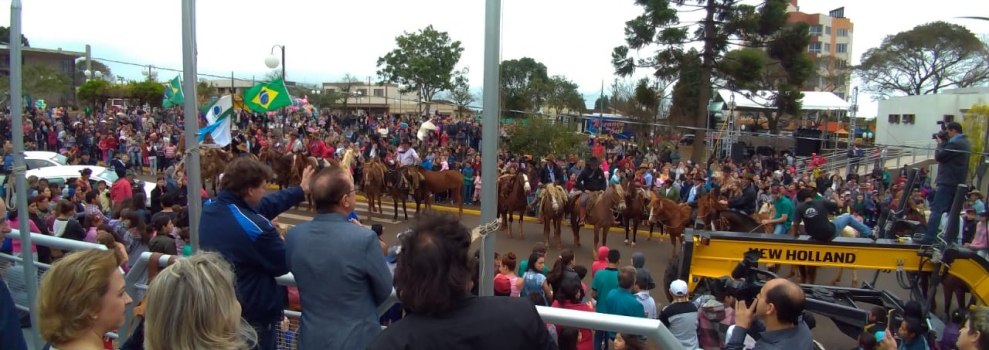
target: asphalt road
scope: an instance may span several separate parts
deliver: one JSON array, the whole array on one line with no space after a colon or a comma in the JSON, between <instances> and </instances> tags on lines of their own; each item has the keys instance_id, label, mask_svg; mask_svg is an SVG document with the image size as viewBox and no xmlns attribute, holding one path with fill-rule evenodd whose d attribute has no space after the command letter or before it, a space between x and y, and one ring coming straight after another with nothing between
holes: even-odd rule
<instances>
[{"instance_id":1,"label":"asphalt road","mask_svg":"<svg viewBox=\"0 0 989 350\"><path fill-rule=\"evenodd\" d=\"M608 236L609 246L620 250L624 259L628 262L633 252L643 252L646 256L646 268L660 284L671 256L670 244L668 238L660 242L658 232L650 242L644 235L637 236L637 245L632 247L624 243L625 237L624 232L617 232L615 228ZM542 240L542 225L536 225L533 218L527 218L521 227L525 233L524 240L515 234L514 238L508 238L506 233L500 231L496 240L496 251L502 254L513 252L520 257L527 256L533 244ZM384 217L377 213L375 220L367 220L367 203L361 198L357 204L357 212L365 226L377 223L382 224L385 232L384 237L389 244L395 244L395 234L407 228L408 223L404 220L400 206L398 220L392 220L393 212L390 198L384 199ZM857 342L840 332L828 318L817 317L817 328L813 332L816 340L827 349L849 349L857 347ZM570 227L564 225L562 237L564 248L575 250L577 263L589 267L592 261L593 233L588 227L581 229L581 248L573 248L573 238ZM305 202L297 209L293 209L279 216L279 224L286 226L294 225L309 221L313 215ZM892 274L881 274L876 287L896 293L901 298L907 297L907 292L898 286ZM479 206L467 206L461 222L470 229L480 225ZM818 284L829 284L836 274L837 269L823 268L818 271ZM658 286L651 293L659 308L668 303L663 290L664 286ZM872 277L874 270L858 270L860 281L868 281ZM842 286L851 286L851 275L847 271L842 281ZM410 220L414 220L415 210L414 206L408 210ZM557 251L555 243L550 245L550 255ZM784 267L780 273L789 273L789 267ZM149 177L139 177L146 181L154 181ZM438 211L450 209L437 206ZM519 230L516 222L515 230ZM590 283L589 278L584 283Z\"/></svg>"}]
</instances>

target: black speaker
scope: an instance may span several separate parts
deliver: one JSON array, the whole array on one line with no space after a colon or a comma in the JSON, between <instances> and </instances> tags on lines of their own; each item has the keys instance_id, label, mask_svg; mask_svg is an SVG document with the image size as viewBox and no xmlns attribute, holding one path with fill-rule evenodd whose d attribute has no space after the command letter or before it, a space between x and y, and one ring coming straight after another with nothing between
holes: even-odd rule
<instances>
[{"instance_id":1,"label":"black speaker","mask_svg":"<svg viewBox=\"0 0 989 350\"><path fill-rule=\"evenodd\" d=\"M795 155L799 157L810 157L814 153L819 153L822 146L821 134L822 136L821 130L807 129L799 129L794 132L795 142Z\"/></svg>"},{"instance_id":2,"label":"black speaker","mask_svg":"<svg viewBox=\"0 0 989 350\"><path fill-rule=\"evenodd\" d=\"M745 160L746 147L747 147L746 143L742 142L737 142L732 145L730 158L737 164L744 162Z\"/></svg>"}]
</instances>

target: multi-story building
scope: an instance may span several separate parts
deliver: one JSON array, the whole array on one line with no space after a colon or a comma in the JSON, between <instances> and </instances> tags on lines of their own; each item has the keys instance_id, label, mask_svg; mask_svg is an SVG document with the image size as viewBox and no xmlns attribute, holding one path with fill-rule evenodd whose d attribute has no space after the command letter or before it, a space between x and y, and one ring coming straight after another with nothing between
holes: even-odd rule
<instances>
[{"instance_id":1,"label":"multi-story building","mask_svg":"<svg viewBox=\"0 0 989 350\"><path fill-rule=\"evenodd\" d=\"M45 66L60 74L64 74L69 82L69 86L65 91L48 93L41 96L29 96L33 99L44 99L49 106L65 106L75 104L75 92L74 79L76 72L76 59L86 56L84 52L65 51L60 48L56 49L48 49L24 47L22 50L22 69L32 65L40 65ZM9 76L9 50L8 45L0 45L0 75Z\"/></svg>"},{"instance_id":2,"label":"multi-story building","mask_svg":"<svg viewBox=\"0 0 989 350\"><path fill-rule=\"evenodd\" d=\"M401 114L418 113L423 107L419 101L418 95L414 93L403 93L401 88L398 84L384 83L383 84L360 81L356 82L329 82L321 84L325 93L334 93L345 94L347 110L375 115L386 114ZM432 114L438 113L442 115L458 115L458 107L448 101L435 99L429 102L429 111L423 111ZM464 109L463 113L470 113L470 109ZM338 104L345 104L341 100Z\"/></svg>"},{"instance_id":3,"label":"multi-story building","mask_svg":"<svg viewBox=\"0 0 989 350\"><path fill-rule=\"evenodd\" d=\"M973 105L989 103L989 88L983 87L942 90L936 94L901 96L895 96L878 102L877 126L875 140L877 144L918 146L933 145L931 135L939 130L938 122L963 122L968 111Z\"/></svg>"},{"instance_id":4,"label":"multi-story building","mask_svg":"<svg viewBox=\"0 0 989 350\"><path fill-rule=\"evenodd\" d=\"M817 13L813 14L801 12L797 0L791 0L787 10L790 23L804 22L810 25L811 42L808 48L808 53L816 61L818 74L809 81L804 89L808 91L830 91L847 100L849 97L851 81L851 60L854 26L850 19L844 17L844 7L833 10L826 14Z\"/></svg>"}]
</instances>

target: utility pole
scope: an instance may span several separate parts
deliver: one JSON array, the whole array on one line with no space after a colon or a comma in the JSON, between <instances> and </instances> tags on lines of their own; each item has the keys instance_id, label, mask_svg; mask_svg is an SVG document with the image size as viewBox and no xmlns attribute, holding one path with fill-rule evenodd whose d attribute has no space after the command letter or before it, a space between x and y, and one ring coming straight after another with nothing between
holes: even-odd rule
<instances>
[{"instance_id":1,"label":"utility pole","mask_svg":"<svg viewBox=\"0 0 989 350\"><path fill-rule=\"evenodd\" d=\"M482 186L481 217L482 225L497 221L497 194L496 187L491 185L497 177L497 161L500 120L500 83L502 0L485 0L485 9L484 71L483 76L484 93L483 98L481 153L482 161L481 177L488 180L489 186ZM497 234L485 232L480 239L480 260L479 295L484 296L492 296L494 292L493 280L494 276L494 259L496 239Z\"/></svg>"},{"instance_id":2,"label":"utility pole","mask_svg":"<svg viewBox=\"0 0 989 350\"><path fill-rule=\"evenodd\" d=\"M849 116L850 116L848 145L847 146L848 152L852 152L854 149L854 144L856 128L856 119L857 103L858 87L854 87L851 99L851 105L849 109ZM849 157L848 164L846 170L846 177L851 174L852 168L852 159L853 158ZM884 167L886 165L882 164L880 165Z\"/></svg>"},{"instance_id":3,"label":"utility pole","mask_svg":"<svg viewBox=\"0 0 989 350\"><path fill-rule=\"evenodd\" d=\"M200 155L198 151L188 152L198 149L198 122L197 91L196 14L196 0L182 0L182 32L183 54L183 90L186 97L183 110L185 121L184 133L186 142L186 149L178 150L186 158L188 179L187 184L189 197L188 206L190 221L190 238L193 252L199 252L199 226L202 203L199 199L202 186L200 172L201 172Z\"/></svg>"}]
</instances>

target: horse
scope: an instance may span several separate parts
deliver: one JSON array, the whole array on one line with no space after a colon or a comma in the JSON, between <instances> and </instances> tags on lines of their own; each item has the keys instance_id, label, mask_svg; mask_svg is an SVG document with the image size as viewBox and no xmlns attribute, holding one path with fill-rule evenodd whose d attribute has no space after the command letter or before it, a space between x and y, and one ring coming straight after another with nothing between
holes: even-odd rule
<instances>
[{"instance_id":1,"label":"horse","mask_svg":"<svg viewBox=\"0 0 989 350\"><path fill-rule=\"evenodd\" d=\"M394 211L393 220L398 220L398 202L401 201L404 216L404 220L408 221L407 206L407 198L410 196L409 187L401 185L406 182L402 180L403 174L401 170L388 170L386 169L384 173L384 183L382 186L383 192L388 194L393 199L393 209ZM415 196L413 196L418 208L419 199ZM380 205L380 196L379 198L379 207Z\"/></svg>"},{"instance_id":2,"label":"horse","mask_svg":"<svg viewBox=\"0 0 989 350\"><path fill-rule=\"evenodd\" d=\"M636 245L638 228L644 217L649 199L643 196L642 192L631 184L626 182L625 186L629 189L625 194L626 210L621 213L621 221L625 229L625 239L624 243L633 247ZM647 240L651 240L654 226L649 222L649 235ZM631 242L629 242L629 237L631 233Z\"/></svg>"},{"instance_id":3,"label":"horse","mask_svg":"<svg viewBox=\"0 0 989 350\"><path fill-rule=\"evenodd\" d=\"M594 248L592 251L592 257L596 260L599 238L602 245L607 245L607 234L614 223L614 213L620 213L626 211L625 192L621 185L612 185L607 188L599 197L596 202L589 199L587 204L592 205L587 212L586 221L594 226L593 230L594 236ZM580 247L579 238L579 232L580 228L579 221L579 212L580 198L586 194L582 193L575 196L568 201L567 207L570 217L570 223L574 236L574 247Z\"/></svg>"},{"instance_id":4,"label":"horse","mask_svg":"<svg viewBox=\"0 0 989 350\"><path fill-rule=\"evenodd\" d=\"M213 194L217 194L218 177L225 169L227 163L232 160L233 156L221 149L204 146L200 146L198 152L200 156L201 185L205 190L207 181L212 185ZM181 174L185 173L185 168L188 157L183 157L182 161L175 166L175 170L172 177L177 180L181 178Z\"/></svg>"},{"instance_id":5,"label":"horse","mask_svg":"<svg viewBox=\"0 0 989 350\"><path fill-rule=\"evenodd\" d=\"M520 169L513 174L502 175L497 181L496 185L498 196L498 215L501 221L500 230L505 231L507 228L509 238L513 237L512 228L512 223L514 220L514 213L518 211L519 233L519 239L524 239L524 229L523 220L525 212L527 209L527 194L531 189L528 176Z\"/></svg>"},{"instance_id":6,"label":"horse","mask_svg":"<svg viewBox=\"0 0 989 350\"><path fill-rule=\"evenodd\" d=\"M363 175L363 190L368 202L368 220L373 220L373 212L377 206L378 214L383 214L383 210L381 200L384 190L385 174L386 170L384 164L376 158L365 163ZM397 209L396 214L397 217Z\"/></svg>"},{"instance_id":7,"label":"horse","mask_svg":"<svg viewBox=\"0 0 989 350\"><path fill-rule=\"evenodd\" d=\"M649 212L648 222L652 224L658 223L666 227L666 229L670 236L672 253L671 258L676 256L678 242L682 247L683 241L683 237L685 229L690 220L692 209L689 204L683 203L679 204L669 199L650 192L650 201L648 206Z\"/></svg>"},{"instance_id":8,"label":"horse","mask_svg":"<svg viewBox=\"0 0 989 350\"><path fill-rule=\"evenodd\" d=\"M540 206L538 209L543 221L543 228L544 244L549 247L550 231L552 228L555 233L555 237L557 245L557 250L562 250L562 240L561 236L562 224L565 212L565 207L567 200L567 194L563 187L552 184L547 184L540 195Z\"/></svg>"},{"instance_id":9,"label":"horse","mask_svg":"<svg viewBox=\"0 0 989 350\"><path fill-rule=\"evenodd\" d=\"M419 173L423 177L423 181L417 191L425 203L425 208L430 210L432 203L432 194L441 192L450 191L454 200L459 203L459 216L462 217L463 213L463 195L462 191L464 184L463 176L459 171L453 170L433 171L424 169L420 166L415 166ZM416 206L417 212L417 216L420 209L420 201L417 200Z\"/></svg>"},{"instance_id":10,"label":"horse","mask_svg":"<svg viewBox=\"0 0 989 350\"><path fill-rule=\"evenodd\" d=\"M701 220L705 223L705 228L709 227L715 231L752 233L762 225L750 216L726 209L727 207L719 203L720 191L717 186L715 187L698 201L697 218Z\"/></svg>"},{"instance_id":11,"label":"horse","mask_svg":"<svg viewBox=\"0 0 989 350\"><path fill-rule=\"evenodd\" d=\"M316 158L311 156L307 157L301 154L283 154L272 148L266 146L261 148L260 153L259 160L263 162L270 163L280 190L288 187L292 187L301 185L302 179L302 175L308 166L318 170L318 164ZM315 209L311 195L306 195L310 212ZM339 165L331 162L331 166Z\"/></svg>"}]
</instances>

